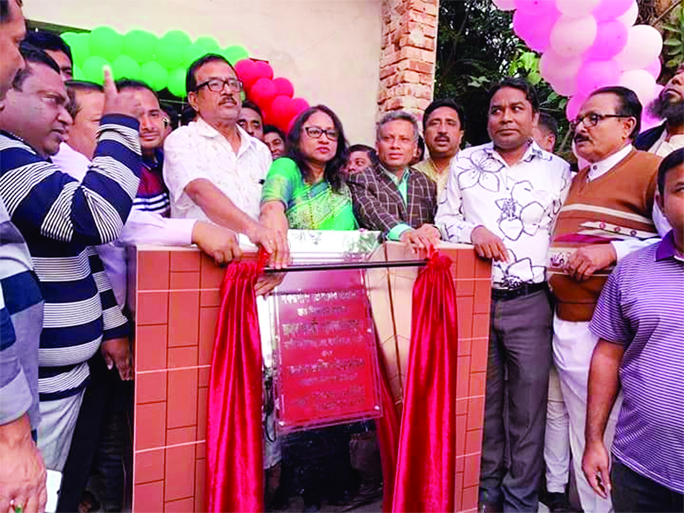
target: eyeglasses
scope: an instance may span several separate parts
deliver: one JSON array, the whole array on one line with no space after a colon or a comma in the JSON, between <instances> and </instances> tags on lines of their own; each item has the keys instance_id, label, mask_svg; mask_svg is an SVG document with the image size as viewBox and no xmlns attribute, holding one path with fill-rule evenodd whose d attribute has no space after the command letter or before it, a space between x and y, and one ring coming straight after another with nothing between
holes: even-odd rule
<instances>
[{"instance_id":1,"label":"eyeglasses","mask_svg":"<svg viewBox=\"0 0 684 513\"><path fill-rule=\"evenodd\" d=\"M227 86L229 90L239 92L243 91L243 83L239 80L231 78L232 79L224 79L214 78L200 84L196 87L196 91L199 91L201 88L206 86L211 92L219 93Z\"/></svg>"},{"instance_id":2,"label":"eyeglasses","mask_svg":"<svg viewBox=\"0 0 684 513\"><path fill-rule=\"evenodd\" d=\"M571 126L573 130L582 122L586 128L590 128L594 127L601 121L607 118L626 118L632 116L605 114L590 113L583 116L577 118L571 122Z\"/></svg>"},{"instance_id":3,"label":"eyeglasses","mask_svg":"<svg viewBox=\"0 0 684 513\"><path fill-rule=\"evenodd\" d=\"M333 141L337 141L338 137L337 131L333 129L327 130L317 127L304 127L304 130L309 137L316 139L320 138L324 133L328 139L328 140Z\"/></svg>"}]
</instances>

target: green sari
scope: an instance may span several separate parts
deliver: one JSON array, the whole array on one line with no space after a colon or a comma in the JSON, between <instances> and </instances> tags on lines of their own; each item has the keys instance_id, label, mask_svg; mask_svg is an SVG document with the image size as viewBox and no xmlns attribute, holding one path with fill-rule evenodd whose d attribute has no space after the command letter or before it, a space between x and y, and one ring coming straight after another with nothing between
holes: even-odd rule
<instances>
[{"instance_id":1,"label":"green sari","mask_svg":"<svg viewBox=\"0 0 684 513\"><path fill-rule=\"evenodd\" d=\"M289 158L283 157L274 161L269 171L263 186L261 203L272 201L281 201L285 206L285 212L291 229L326 230L356 230L358 226L354 216L351 195L347 186L343 185L339 193L334 192L329 183L325 180L313 185L307 184L295 162Z\"/></svg>"}]
</instances>

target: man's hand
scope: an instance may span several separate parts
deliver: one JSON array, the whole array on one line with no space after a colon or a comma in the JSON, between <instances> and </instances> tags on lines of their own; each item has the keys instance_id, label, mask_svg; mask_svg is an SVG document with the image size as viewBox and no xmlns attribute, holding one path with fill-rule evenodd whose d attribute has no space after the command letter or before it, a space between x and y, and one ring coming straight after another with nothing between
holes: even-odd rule
<instances>
[{"instance_id":1,"label":"man's hand","mask_svg":"<svg viewBox=\"0 0 684 513\"><path fill-rule=\"evenodd\" d=\"M226 264L232 261L239 261L243 254L238 242L237 238L234 232L226 228L203 221L198 221L193 228L192 237L192 242L198 246L202 251L214 259L218 265Z\"/></svg>"},{"instance_id":2,"label":"man's hand","mask_svg":"<svg viewBox=\"0 0 684 513\"><path fill-rule=\"evenodd\" d=\"M286 267L290 261L289 246L286 233L281 230L269 228L261 224L256 224L246 234L253 244L260 245L271 255L270 266L274 268L279 269Z\"/></svg>"},{"instance_id":3,"label":"man's hand","mask_svg":"<svg viewBox=\"0 0 684 513\"><path fill-rule=\"evenodd\" d=\"M471 232L471 241L478 256L482 258L498 261L508 262L509 258L507 249L502 239L487 229L483 226L478 226Z\"/></svg>"},{"instance_id":4,"label":"man's hand","mask_svg":"<svg viewBox=\"0 0 684 513\"><path fill-rule=\"evenodd\" d=\"M135 95L134 90L125 90L119 93L113 80L110 67L104 67L104 84L105 102L103 111L103 115L112 114L117 114L129 116L138 119L142 116L143 112L142 105Z\"/></svg>"},{"instance_id":5,"label":"man's hand","mask_svg":"<svg viewBox=\"0 0 684 513\"><path fill-rule=\"evenodd\" d=\"M411 229L403 232L400 237L400 241L405 244L415 253L421 250L426 250L437 243L440 239L439 231L432 225L425 224L418 229Z\"/></svg>"},{"instance_id":6,"label":"man's hand","mask_svg":"<svg viewBox=\"0 0 684 513\"><path fill-rule=\"evenodd\" d=\"M610 474L609 476L610 457L602 441L587 442L582 461L582 469L584 474L592 488L602 498L607 499L611 489Z\"/></svg>"},{"instance_id":7,"label":"man's hand","mask_svg":"<svg viewBox=\"0 0 684 513\"><path fill-rule=\"evenodd\" d=\"M564 270L576 281L586 281L594 273L599 270L603 269L616 262L617 256L612 244L606 243L581 247L570 256Z\"/></svg>"},{"instance_id":8,"label":"man's hand","mask_svg":"<svg viewBox=\"0 0 684 513\"><path fill-rule=\"evenodd\" d=\"M128 337L123 337L104 341L101 345L101 352L110 371L115 365L122 380L133 380L133 370L130 349L130 342Z\"/></svg>"},{"instance_id":9,"label":"man's hand","mask_svg":"<svg viewBox=\"0 0 684 513\"><path fill-rule=\"evenodd\" d=\"M258 277L255 287L255 295L258 296L266 295L282 283L285 278L286 273L264 273Z\"/></svg>"},{"instance_id":10,"label":"man's hand","mask_svg":"<svg viewBox=\"0 0 684 513\"><path fill-rule=\"evenodd\" d=\"M47 500L46 481L46 472L43 460L31 436L31 429L27 414L14 421L0 426L0 513L6 513L22 507L24 513L40 513L44 511Z\"/></svg>"}]
</instances>

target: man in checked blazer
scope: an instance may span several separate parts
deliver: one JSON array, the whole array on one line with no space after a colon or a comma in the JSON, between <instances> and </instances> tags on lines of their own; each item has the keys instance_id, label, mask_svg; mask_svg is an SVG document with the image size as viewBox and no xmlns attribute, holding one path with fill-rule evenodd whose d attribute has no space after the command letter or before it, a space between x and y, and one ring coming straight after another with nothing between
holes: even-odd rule
<instances>
[{"instance_id":1,"label":"man in checked blazer","mask_svg":"<svg viewBox=\"0 0 684 513\"><path fill-rule=\"evenodd\" d=\"M417 122L411 114L401 111L387 113L377 125L376 146L380 164L347 176L347 182L352 194L355 214L361 227L382 232L387 239L404 242L413 249L423 249L435 244L440 238L440 233L436 227L432 225L437 207L437 188L435 182L422 173L411 168L409 164L416 154L419 131Z\"/></svg>"}]
</instances>

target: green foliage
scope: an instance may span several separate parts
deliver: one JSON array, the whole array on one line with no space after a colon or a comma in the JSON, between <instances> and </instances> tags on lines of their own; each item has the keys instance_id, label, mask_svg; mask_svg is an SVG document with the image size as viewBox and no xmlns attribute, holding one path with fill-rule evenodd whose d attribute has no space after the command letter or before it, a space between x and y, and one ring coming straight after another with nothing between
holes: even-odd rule
<instances>
[{"instance_id":1,"label":"green foliage","mask_svg":"<svg viewBox=\"0 0 684 513\"><path fill-rule=\"evenodd\" d=\"M674 9L668 18L666 23L662 25L664 44L663 54L664 66L674 72L684 61L684 4L681 4Z\"/></svg>"}]
</instances>

